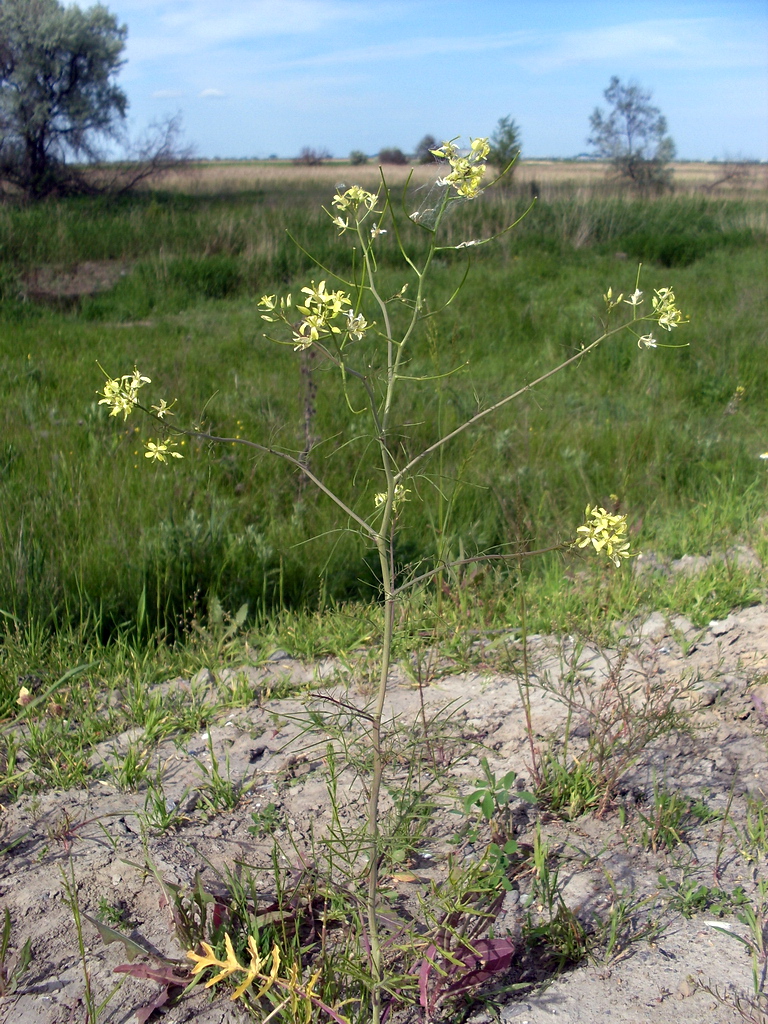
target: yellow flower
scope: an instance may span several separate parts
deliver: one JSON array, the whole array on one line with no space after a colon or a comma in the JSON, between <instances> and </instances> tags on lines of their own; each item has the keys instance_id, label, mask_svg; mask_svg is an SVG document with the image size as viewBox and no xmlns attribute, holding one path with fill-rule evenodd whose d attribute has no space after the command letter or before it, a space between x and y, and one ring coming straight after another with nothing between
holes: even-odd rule
<instances>
[{"instance_id":1,"label":"yellow flower","mask_svg":"<svg viewBox=\"0 0 768 1024\"><path fill-rule=\"evenodd\" d=\"M164 399L161 399L158 405L151 405L151 411L154 412L158 419L163 419L167 415L174 415L171 411L172 407L176 402L175 398L169 407Z\"/></svg>"},{"instance_id":2,"label":"yellow flower","mask_svg":"<svg viewBox=\"0 0 768 1024\"><path fill-rule=\"evenodd\" d=\"M652 334L648 334L643 336L638 339L638 348L657 348L657 343Z\"/></svg>"},{"instance_id":3,"label":"yellow flower","mask_svg":"<svg viewBox=\"0 0 768 1024\"><path fill-rule=\"evenodd\" d=\"M144 384L151 383L150 378L141 375L135 366L133 373L124 375L120 378L113 379L108 376L102 391L97 393L103 396L98 404L108 406L110 410L110 416L117 416L122 412L125 420L138 402L138 391Z\"/></svg>"},{"instance_id":4,"label":"yellow flower","mask_svg":"<svg viewBox=\"0 0 768 1024\"><path fill-rule=\"evenodd\" d=\"M654 311L653 316L664 330L670 331L682 323L688 322L688 318L676 307L675 295L671 288L656 289L652 302Z\"/></svg>"},{"instance_id":5,"label":"yellow flower","mask_svg":"<svg viewBox=\"0 0 768 1024\"><path fill-rule=\"evenodd\" d=\"M316 285L313 280L310 286L302 288L302 294L306 296L302 305L297 305L297 310L305 317L294 331L293 337L295 350L304 350L320 339L321 336L330 334L341 335L342 329L334 321L336 317L345 312L352 304L350 297L343 290L328 291L325 280Z\"/></svg>"},{"instance_id":6,"label":"yellow flower","mask_svg":"<svg viewBox=\"0 0 768 1024\"><path fill-rule=\"evenodd\" d=\"M572 547L584 548L591 544L595 551L604 552L617 567L621 565L621 559L630 557L629 542L626 537L627 527L626 515L611 514L601 507L592 507L588 505L585 512L586 522L575 531L581 535L572 543Z\"/></svg>"},{"instance_id":7,"label":"yellow flower","mask_svg":"<svg viewBox=\"0 0 768 1024\"><path fill-rule=\"evenodd\" d=\"M451 167L451 173L437 181L437 185L453 187L459 196L470 199L474 198L482 192L480 186L486 170L485 162L491 148L486 138L470 140L469 154L461 156L453 140L446 141L439 149L429 151L438 158L447 160Z\"/></svg>"},{"instance_id":8,"label":"yellow flower","mask_svg":"<svg viewBox=\"0 0 768 1024\"><path fill-rule=\"evenodd\" d=\"M22 686L19 691L16 703L23 707L27 706L33 700L31 692L26 686Z\"/></svg>"},{"instance_id":9,"label":"yellow flower","mask_svg":"<svg viewBox=\"0 0 768 1024\"><path fill-rule=\"evenodd\" d=\"M342 212L349 210L353 213L357 212L362 205L366 208L366 213L373 211L378 201L378 194L372 193L359 186L355 185L341 192L337 192L332 199L332 205ZM338 188L343 188L343 186L338 186Z\"/></svg>"},{"instance_id":10,"label":"yellow flower","mask_svg":"<svg viewBox=\"0 0 768 1024\"><path fill-rule=\"evenodd\" d=\"M289 294L285 297L281 297L278 304L276 295L265 295L258 301L258 306L267 312L260 316L264 321L274 322L278 319L285 319L286 312L291 306L291 295ZM277 312L279 305L279 312L278 316L268 315L273 312Z\"/></svg>"},{"instance_id":11,"label":"yellow flower","mask_svg":"<svg viewBox=\"0 0 768 1024\"><path fill-rule=\"evenodd\" d=\"M459 153L458 149L454 144L454 140L443 142L442 146L437 149L430 151L432 154L440 159L448 160L449 161L458 157Z\"/></svg>"},{"instance_id":12,"label":"yellow flower","mask_svg":"<svg viewBox=\"0 0 768 1024\"><path fill-rule=\"evenodd\" d=\"M170 450L177 445L174 440L170 439L156 443L148 440L146 444L145 458L163 463L167 463L168 457L183 459L182 453Z\"/></svg>"},{"instance_id":13,"label":"yellow flower","mask_svg":"<svg viewBox=\"0 0 768 1024\"><path fill-rule=\"evenodd\" d=\"M371 325L367 322L362 314L355 315L352 308L345 313L348 322L346 329L350 336L355 340L360 340Z\"/></svg>"},{"instance_id":14,"label":"yellow flower","mask_svg":"<svg viewBox=\"0 0 768 1024\"><path fill-rule=\"evenodd\" d=\"M397 484L394 489L392 510L396 512L399 505L409 500L408 497L411 489L406 488L401 484ZM381 492L374 495L374 504L376 508L382 507L387 499L387 492Z\"/></svg>"}]
</instances>

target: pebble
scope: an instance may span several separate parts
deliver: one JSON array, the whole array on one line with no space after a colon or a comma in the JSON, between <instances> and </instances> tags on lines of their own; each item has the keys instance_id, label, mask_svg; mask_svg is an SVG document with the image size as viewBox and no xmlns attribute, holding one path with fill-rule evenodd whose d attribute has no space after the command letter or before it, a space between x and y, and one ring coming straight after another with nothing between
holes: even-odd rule
<instances>
[{"instance_id":1,"label":"pebble","mask_svg":"<svg viewBox=\"0 0 768 1024\"><path fill-rule=\"evenodd\" d=\"M736 627L737 621L734 616L730 615L722 620L713 620L709 622L709 627L714 636L722 636L726 634Z\"/></svg>"}]
</instances>

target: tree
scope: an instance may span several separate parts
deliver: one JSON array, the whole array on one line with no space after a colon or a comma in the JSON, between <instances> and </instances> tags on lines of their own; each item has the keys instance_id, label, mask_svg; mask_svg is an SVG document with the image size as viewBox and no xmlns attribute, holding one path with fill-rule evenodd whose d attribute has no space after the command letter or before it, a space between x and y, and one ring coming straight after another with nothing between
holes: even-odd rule
<instances>
[{"instance_id":1,"label":"tree","mask_svg":"<svg viewBox=\"0 0 768 1024\"><path fill-rule=\"evenodd\" d=\"M378 159L381 164L386 164L403 165L408 162L405 154L397 147L385 147L379 151Z\"/></svg>"},{"instance_id":2,"label":"tree","mask_svg":"<svg viewBox=\"0 0 768 1024\"><path fill-rule=\"evenodd\" d=\"M518 159L521 151L521 130L512 117L508 115L499 119L496 129L489 139L490 147L488 162L497 168L500 172L504 172L512 163ZM512 173L512 167L508 173Z\"/></svg>"},{"instance_id":3,"label":"tree","mask_svg":"<svg viewBox=\"0 0 768 1024\"><path fill-rule=\"evenodd\" d=\"M635 83L625 85L614 75L603 95L610 106L607 114L597 107L590 118L591 134L587 140L598 156L609 159L618 173L640 190L661 189L670 184L671 176L668 165L675 155L674 141L667 134L667 123L659 109L651 104L652 93Z\"/></svg>"},{"instance_id":4,"label":"tree","mask_svg":"<svg viewBox=\"0 0 768 1024\"><path fill-rule=\"evenodd\" d=\"M126 144L125 159L110 165L109 169L99 168L98 175L92 174L87 178L79 174L75 183L79 191L121 194L132 190L140 183L149 179L155 180L172 169L178 169L193 157L193 148L182 144L181 114L176 114L150 124L144 134L132 143ZM70 177L69 188L75 190Z\"/></svg>"},{"instance_id":5,"label":"tree","mask_svg":"<svg viewBox=\"0 0 768 1024\"><path fill-rule=\"evenodd\" d=\"M105 7L98 4L83 12L77 6L65 7L57 0L1 0L0 13L0 173L35 199L57 191L66 191L76 187L77 176L66 172L65 163L68 156L93 159L99 155L95 144L101 138L118 137L128 104L127 97L113 80L121 65L127 31Z\"/></svg>"},{"instance_id":6,"label":"tree","mask_svg":"<svg viewBox=\"0 0 768 1024\"><path fill-rule=\"evenodd\" d=\"M301 150L298 156L293 159L293 163L297 165L315 166L319 166L325 161L331 158L331 154L327 149L323 148L318 150L312 147L305 146Z\"/></svg>"},{"instance_id":7,"label":"tree","mask_svg":"<svg viewBox=\"0 0 768 1024\"><path fill-rule=\"evenodd\" d=\"M436 159L431 151L438 149L440 144L436 138L430 134L426 134L418 144L415 150L415 159L418 163L423 164L431 163Z\"/></svg>"}]
</instances>

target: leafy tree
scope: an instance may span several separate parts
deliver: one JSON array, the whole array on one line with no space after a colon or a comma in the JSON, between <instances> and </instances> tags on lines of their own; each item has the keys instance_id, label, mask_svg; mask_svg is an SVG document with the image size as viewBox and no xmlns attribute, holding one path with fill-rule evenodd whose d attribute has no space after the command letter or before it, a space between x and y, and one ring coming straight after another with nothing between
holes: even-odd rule
<instances>
[{"instance_id":1,"label":"leafy tree","mask_svg":"<svg viewBox=\"0 0 768 1024\"><path fill-rule=\"evenodd\" d=\"M490 147L488 162L494 166L501 172L505 171L519 156L521 151L521 130L512 117L508 115L499 119L496 129L489 139ZM512 173L513 169L511 167L508 173Z\"/></svg>"},{"instance_id":2,"label":"leafy tree","mask_svg":"<svg viewBox=\"0 0 768 1024\"><path fill-rule=\"evenodd\" d=\"M364 165L368 163L368 156L362 150L352 150L349 155L349 162L353 165Z\"/></svg>"},{"instance_id":3,"label":"leafy tree","mask_svg":"<svg viewBox=\"0 0 768 1024\"><path fill-rule=\"evenodd\" d=\"M418 163L423 164L431 163L435 160L432 151L438 148L440 144L436 138L432 134L427 134L421 140L416 147L415 152L415 159Z\"/></svg>"},{"instance_id":4,"label":"leafy tree","mask_svg":"<svg viewBox=\"0 0 768 1024\"><path fill-rule=\"evenodd\" d=\"M57 0L1 0L0 13L0 173L34 199L56 192L80 190L84 180L64 165L68 156L93 159L99 155L95 144L101 138L117 137L128 106L127 96L112 80L121 67L127 29L100 3L84 11L75 6L65 7Z\"/></svg>"},{"instance_id":5,"label":"leafy tree","mask_svg":"<svg viewBox=\"0 0 768 1024\"><path fill-rule=\"evenodd\" d=\"M610 107L607 114L597 107L590 118L591 134L587 140L598 156L609 159L618 173L640 190L661 189L671 182L671 174L668 165L675 155L674 141L667 134L667 123L659 109L651 104L652 93L635 83L625 85L614 75L603 95Z\"/></svg>"},{"instance_id":6,"label":"leafy tree","mask_svg":"<svg viewBox=\"0 0 768 1024\"><path fill-rule=\"evenodd\" d=\"M388 147L380 150L378 156L380 164L388 164L403 165L408 162L405 154L398 147Z\"/></svg>"}]
</instances>

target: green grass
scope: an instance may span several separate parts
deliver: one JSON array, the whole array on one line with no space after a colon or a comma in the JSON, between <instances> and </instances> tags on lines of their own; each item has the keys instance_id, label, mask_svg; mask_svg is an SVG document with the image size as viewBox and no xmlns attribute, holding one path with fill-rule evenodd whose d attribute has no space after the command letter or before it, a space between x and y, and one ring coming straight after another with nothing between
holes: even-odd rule
<instances>
[{"instance_id":1,"label":"green grass","mask_svg":"<svg viewBox=\"0 0 768 1024\"><path fill-rule=\"evenodd\" d=\"M76 200L0 210L3 266L0 284L0 435L0 603L5 622L66 627L97 623L101 640L130 630L145 639L158 628L176 638L204 619L214 596L232 613L247 601L250 623L266 626L280 607L309 615L336 602L368 600L377 593L376 559L358 536L338 532L339 518L326 500L300 487L292 469L236 448L225 450L187 443L185 460L167 471L143 463L141 441L152 429L134 417L125 424L107 417L95 394L103 379L96 362L115 375L140 365L160 394L179 397L178 421L201 418L214 431L303 447L303 388L298 356L263 339L257 297L322 277L285 233L286 228L323 261L344 270L344 250L311 188L294 194L276 191L210 196L145 196L113 202ZM396 545L403 564L481 551L537 548L571 537L587 502L609 504L613 493L630 516L634 546L672 557L721 550L744 537L765 556L766 467L756 456L768 446L765 255L766 202L675 197L648 202L572 196L538 204L516 230L482 251L457 302L416 341L409 371L416 375L467 367L439 382L416 385L401 406L412 452L475 410L550 367L598 334L603 291L633 290L637 259L645 261L643 288L672 284L692 323L679 331L691 348L640 353L629 339L613 343L484 424L424 467L438 485L419 477ZM328 440L313 453L313 466L356 508L367 510L378 487L373 451L321 365L313 433ZM636 607L645 592L625 574L562 594L563 561L559 558L525 564L531 620L543 628L576 620L593 623ZM106 259L127 261L131 271L108 293L86 297L67 310L20 299L19 281L35 265ZM655 581L656 600L703 618L760 595L761 575L715 570L711 581ZM517 621L516 569L511 577L490 573L460 582L479 622ZM488 235L524 209L527 199L512 194L460 208L450 226L455 239ZM463 273L463 261L449 252L435 266L433 307L448 297ZM383 241L381 260L393 292L404 282L391 237ZM417 253L425 244L415 228L406 237ZM746 388L742 401L731 402L738 385Z\"/></svg>"},{"instance_id":2,"label":"green grass","mask_svg":"<svg viewBox=\"0 0 768 1024\"><path fill-rule=\"evenodd\" d=\"M338 241L309 185L301 190L209 196L144 196L109 204L92 200L0 209L0 424L0 802L42 789L105 784L144 795L143 830L163 831L181 826L185 811L166 800L156 744L182 741L242 704L270 697L244 679L217 686L194 679L199 668L264 662L277 647L306 659L333 654L366 676L383 644L374 555L356 534L340 532L337 513L281 462L186 440L183 462L165 470L143 460L146 423L109 419L96 394L103 381L97 360L113 375L141 367L161 396L178 397L178 421L204 421L207 429L300 449L304 438L302 356L263 340L257 297L324 277L284 234L286 226L326 263L343 267ZM667 556L721 552L744 540L766 561L766 439L766 203L670 197L652 203L574 194L539 204L517 231L482 251L459 299L415 339L408 373L434 379L414 385L398 407L405 456L577 351L599 333L603 292L634 289L636 259L645 261L643 289L672 285L691 323L677 332L691 344L686 350L638 351L631 338L607 346L436 456L416 479L396 541L398 562L425 570L438 559L542 547L572 538L588 501L629 512L634 548ZM446 568L429 588L404 591L395 622L394 655L422 682L437 652L458 670L480 665L508 670L519 657L508 641L523 617L529 633L561 629L608 639L610 624L655 610L688 615L697 627L764 596L765 573L728 557L692 577L656 572L640 576L570 552L519 562ZM564 966L602 948L606 964L655 924L635 930L634 916L644 900L618 893L591 935L564 902L559 862L537 829L531 856L517 849L510 806L515 772L497 777L483 758L483 775L462 806L478 812L459 835L491 833L487 857L448 877L424 921L454 921L457 937L474 917L488 917L516 859L529 862L524 939L530 954ZM327 966L319 993L332 1005L370 989L357 901L317 873L306 909L284 885L275 845L273 885L290 913L271 931L254 917L261 883L243 866L223 880L231 895L221 921L198 879L192 893L168 886L183 949L211 940L220 956L226 926L242 961L247 933L259 938L264 957L278 940L289 965L312 953ZM580 775L564 751L539 765L538 795L561 813L604 812L618 778L653 738L674 725L675 684L631 707L611 696L616 680L587 694L591 744ZM353 507L367 514L380 485L370 445L321 364L312 369L317 388L312 465ZM87 260L120 260L129 270L108 293L46 304L23 298L24 277L42 263L67 266ZM386 870L407 862L435 813L433 796L416 771L390 791L394 810L382 818ZM672 851L703 808L659 789L642 820L646 845ZM488 236L524 209L527 200L514 192L460 208L450 226L455 239ZM199 760L202 816L233 810L244 793L209 739L210 767ZM756 864L765 851L764 806L754 801L736 835L744 859ZM362 831L340 825L321 863L353 874ZM457 253L436 260L431 307L448 300L464 269ZM390 235L382 240L381 264L390 294L404 283ZM255 839L283 824L276 803L251 814ZM343 920L344 939L312 949L301 937L302 920L318 936ZM49 838L67 844L89 821L64 813ZM118 757L94 758L97 743L135 729ZM447 940L437 955L448 979L467 946ZM398 955L419 964L427 931L420 927L411 952L406 935ZM680 894L684 913L713 901L701 888ZM408 968L387 983L414 995L418 972ZM369 758L344 742L345 756L364 779ZM424 236L409 228L405 244L423 253ZM67 876L65 887L80 934L79 906ZM332 802L335 767L330 745L326 757ZM487 632L498 640L494 649L472 643ZM192 679L190 689L161 684L177 677ZM418 755L437 761L418 733ZM441 992L435 970L430 999Z\"/></svg>"}]
</instances>

